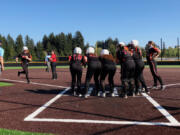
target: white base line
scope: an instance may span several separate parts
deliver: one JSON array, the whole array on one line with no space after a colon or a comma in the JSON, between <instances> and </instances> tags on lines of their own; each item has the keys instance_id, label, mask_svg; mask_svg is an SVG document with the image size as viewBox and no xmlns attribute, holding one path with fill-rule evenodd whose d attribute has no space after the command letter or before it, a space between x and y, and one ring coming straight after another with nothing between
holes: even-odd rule
<instances>
[{"instance_id":1,"label":"white base line","mask_svg":"<svg viewBox=\"0 0 180 135\"><path fill-rule=\"evenodd\" d=\"M56 96L52 99L46 103L34 112L24 119L24 121L26 121L30 120L34 118L43 111L49 106L57 100L65 93L71 88L66 88L65 90L61 92Z\"/></svg>"},{"instance_id":2,"label":"white base line","mask_svg":"<svg viewBox=\"0 0 180 135\"><path fill-rule=\"evenodd\" d=\"M146 97L146 98L159 112L167 118L165 119L167 119L171 122L169 123L178 124L179 123L174 117L165 110L162 106L158 104L155 100L145 93L142 93L143 96Z\"/></svg>"},{"instance_id":3,"label":"white base line","mask_svg":"<svg viewBox=\"0 0 180 135\"><path fill-rule=\"evenodd\" d=\"M94 120L78 119L57 119L47 118L49 119L43 118L35 118L31 119L26 119L25 121L43 122L55 122L70 123L78 123L93 124L105 124L120 125L140 125L149 126L147 125L152 126L180 126L180 123L176 123L162 122L148 122L132 121L112 121L98 120Z\"/></svg>"},{"instance_id":4,"label":"white base line","mask_svg":"<svg viewBox=\"0 0 180 135\"><path fill-rule=\"evenodd\" d=\"M30 84L38 85L43 86L53 87L62 88L67 88L67 87L55 85L48 84L38 83L34 82L30 82ZM12 82L24 83L28 83L25 81L16 80L6 79L0 79L2 80Z\"/></svg>"},{"instance_id":5,"label":"white base line","mask_svg":"<svg viewBox=\"0 0 180 135\"><path fill-rule=\"evenodd\" d=\"M124 125L143 125L160 126L180 126L180 123L171 115L161 106L152 98L148 95L144 93L142 95L151 103L152 103L155 108L157 108L160 113L167 118L170 122L149 122L131 121L112 121L94 120L76 119L61 119L43 118L34 118L43 111L54 102L60 98L61 98L63 94L67 92L70 88L68 88L63 91L64 92L59 93L56 97L51 100L34 112L24 119L24 121L44 122L57 122L72 123L76 123L99 124L107 124ZM165 85L166 87L171 86L180 85L180 83L176 83L178 84L173 84Z\"/></svg>"}]
</instances>

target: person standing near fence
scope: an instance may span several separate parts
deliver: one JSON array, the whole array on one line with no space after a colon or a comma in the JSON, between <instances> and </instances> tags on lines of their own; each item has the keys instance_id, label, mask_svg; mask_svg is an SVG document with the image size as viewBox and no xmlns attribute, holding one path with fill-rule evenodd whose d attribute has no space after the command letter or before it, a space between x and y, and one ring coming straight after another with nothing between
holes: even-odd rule
<instances>
[{"instance_id":1,"label":"person standing near fence","mask_svg":"<svg viewBox=\"0 0 180 135\"><path fill-rule=\"evenodd\" d=\"M160 89L163 90L166 88L164 87L162 79L160 75L158 74L157 69L157 63L155 59L159 57L157 56L159 56L161 52L160 49L158 49L155 45L153 41L149 41L147 45L146 46L146 53L147 63L149 64L151 73L153 77L154 81L154 85L153 85L152 89L158 89L157 86L157 82L158 80L161 86Z\"/></svg>"},{"instance_id":2,"label":"person standing near fence","mask_svg":"<svg viewBox=\"0 0 180 135\"><path fill-rule=\"evenodd\" d=\"M50 70L51 65L50 62L49 58L51 57L50 52L47 52L47 54L45 58L45 63L47 67L46 68L46 72L49 72Z\"/></svg>"},{"instance_id":3,"label":"person standing near fence","mask_svg":"<svg viewBox=\"0 0 180 135\"><path fill-rule=\"evenodd\" d=\"M56 55L54 50L52 50L51 53L51 57L49 59L51 64L52 78L53 80L57 80L57 75L56 68L56 64L57 60Z\"/></svg>"},{"instance_id":4,"label":"person standing near fence","mask_svg":"<svg viewBox=\"0 0 180 135\"><path fill-rule=\"evenodd\" d=\"M4 57L3 59L4 53L4 49L2 47L2 41L0 39L0 75L4 69Z\"/></svg>"},{"instance_id":5,"label":"person standing near fence","mask_svg":"<svg viewBox=\"0 0 180 135\"><path fill-rule=\"evenodd\" d=\"M30 53L29 52L28 48L25 46L23 48L23 52L19 54L16 58L16 62L18 62L19 57L21 60L21 65L23 69L23 71L18 71L18 76L22 75L20 74L25 74L26 75L27 83L30 83L29 77L28 66L30 61L32 61L32 57Z\"/></svg>"}]
</instances>

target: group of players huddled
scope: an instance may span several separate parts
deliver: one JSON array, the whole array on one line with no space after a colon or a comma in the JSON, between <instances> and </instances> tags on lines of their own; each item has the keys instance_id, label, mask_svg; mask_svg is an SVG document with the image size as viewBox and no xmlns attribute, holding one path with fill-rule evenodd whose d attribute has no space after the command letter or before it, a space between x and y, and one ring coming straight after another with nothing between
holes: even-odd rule
<instances>
[{"instance_id":1,"label":"group of players huddled","mask_svg":"<svg viewBox=\"0 0 180 135\"><path fill-rule=\"evenodd\" d=\"M120 42L117 46L116 53L116 58L113 57L107 49L102 49L100 56L96 56L94 47L88 47L86 51L86 55L82 57L82 52L81 48L77 47L74 50L72 56L69 56L70 67L71 77L72 75L71 91L74 96L82 96L86 99L89 95L88 91L91 79L94 75L95 88L92 93L99 96L106 97L105 84L105 80L108 75L108 77L110 94L111 98L115 96L114 91L114 76L116 72L116 64L121 64L121 78L122 90L120 95L126 99L129 95L135 96L140 94L143 90L147 93L150 93L145 82L143 75L144 66L144 62L142 58L142 53L137 40L132 40L127 46L124 42ZM157 85L157 81L159 81L161 90L165 89L161 78L157 72L157 67L155 59L159 56L161 52L155 45L153 41L149 41L146 47L146 51L147 63L149 64L151 72L153 76L154 82L152 89L158 89ZM85 82L85 87L81 89L81 81L83 69L83 65L84 66L88 65ZM77 83L77 88L74 87Z\"/></svg>"},{"instance_id":2,"label":"group of players huddled","mask_svg":"<svg viewBox=\"0 0 180 135\"><path fill-rule=\"evenodd\" d=\"M82 96L86 98L90 96L88 92L91 79L94 77L95 87L92 93L99 96L106 97L105 82L106 77L108 76L110 97L115 97L114 88L114 76L116 72L116 65L120 63L121 69L121 92L120 96L126 98L130 95L132 96L139 95L143 91L147 93L150 93L143 76L144 64L142 57L142 53L137 40L133 40L127 45L123 42L119 42L116 47L116 58L113 57L107 49L102 49L100 56L97 56L93 47L88 47L86 51L85 56L82 55L82 48L76 47L73 51L73 55L69 57L71 77L72 77L71 91L74 96ZM161 90L165 89L161 78L157 72L157 65L155 59L159 56L161 52L155 45L153 41L149 41L145 48L146 52L146 56L147 62L150 67L151 72L154 80L154 86L150 89L158 89L157 85L157 81L159 81ZM33 59L27 47L25 45L23 48L23 52L17 56L16 61L20 58L21 60L21 65L24 71L18 72L18 77L22 74L26 75L27 82L30 83L28 72L28 68L29 62ZM49 61L51 66L52 75L52 79L55 80L57 79L56 67L56 63L57 59L54 51L52 51L50 55L46 59L46 63ZM86 74L85 85L82 89L81 81L83 70L83 66L87 66L87 70ZM0 57L1 63L3 62L1 56L3 57L2 41L0 44ZM77 89L76 87L77 84Z\"/></svg>"}]
</instances>

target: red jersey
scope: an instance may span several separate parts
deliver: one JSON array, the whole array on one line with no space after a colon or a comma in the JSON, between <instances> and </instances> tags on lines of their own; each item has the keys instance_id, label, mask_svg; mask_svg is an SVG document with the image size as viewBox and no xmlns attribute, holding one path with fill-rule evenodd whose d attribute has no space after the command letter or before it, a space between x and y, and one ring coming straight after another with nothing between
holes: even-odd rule
<instances>
[{"instance_id":1,"label":"red jersey","mask_svg":"<svg viewBox=\"0 0 180 135\"><path fill-rule=\"evenodd\" d=\"M55 54L52 54L50 58L51 60L51 62L56 62L57 61L56 56Z\"/></svg>"}]
</instances>

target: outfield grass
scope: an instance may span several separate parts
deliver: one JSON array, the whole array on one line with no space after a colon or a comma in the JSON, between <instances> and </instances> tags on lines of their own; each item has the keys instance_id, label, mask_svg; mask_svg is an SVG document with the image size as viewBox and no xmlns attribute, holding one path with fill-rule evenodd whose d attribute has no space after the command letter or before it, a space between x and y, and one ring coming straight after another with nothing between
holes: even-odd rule
<instances>
[{"instance_id":1,"label":"outfield grass","mask_svg":"<svg viewBox=\"0 0 180 135\"><path fill-rule=\"evenodd\" d=\"M10 83L0 82L0 87L11 86L14 84Z\"/></svg>"},{"instance_id":2,"label":"outfield grass","mask_svg":"<svg viewBox=\"0 0 180 135\"><path fill-rule=\"evenodd\" d=\"M0 135L53 135L53 134L39 133L37 133L25 132L14 130L0 129Z\"/></svg>"}]
</instances>

